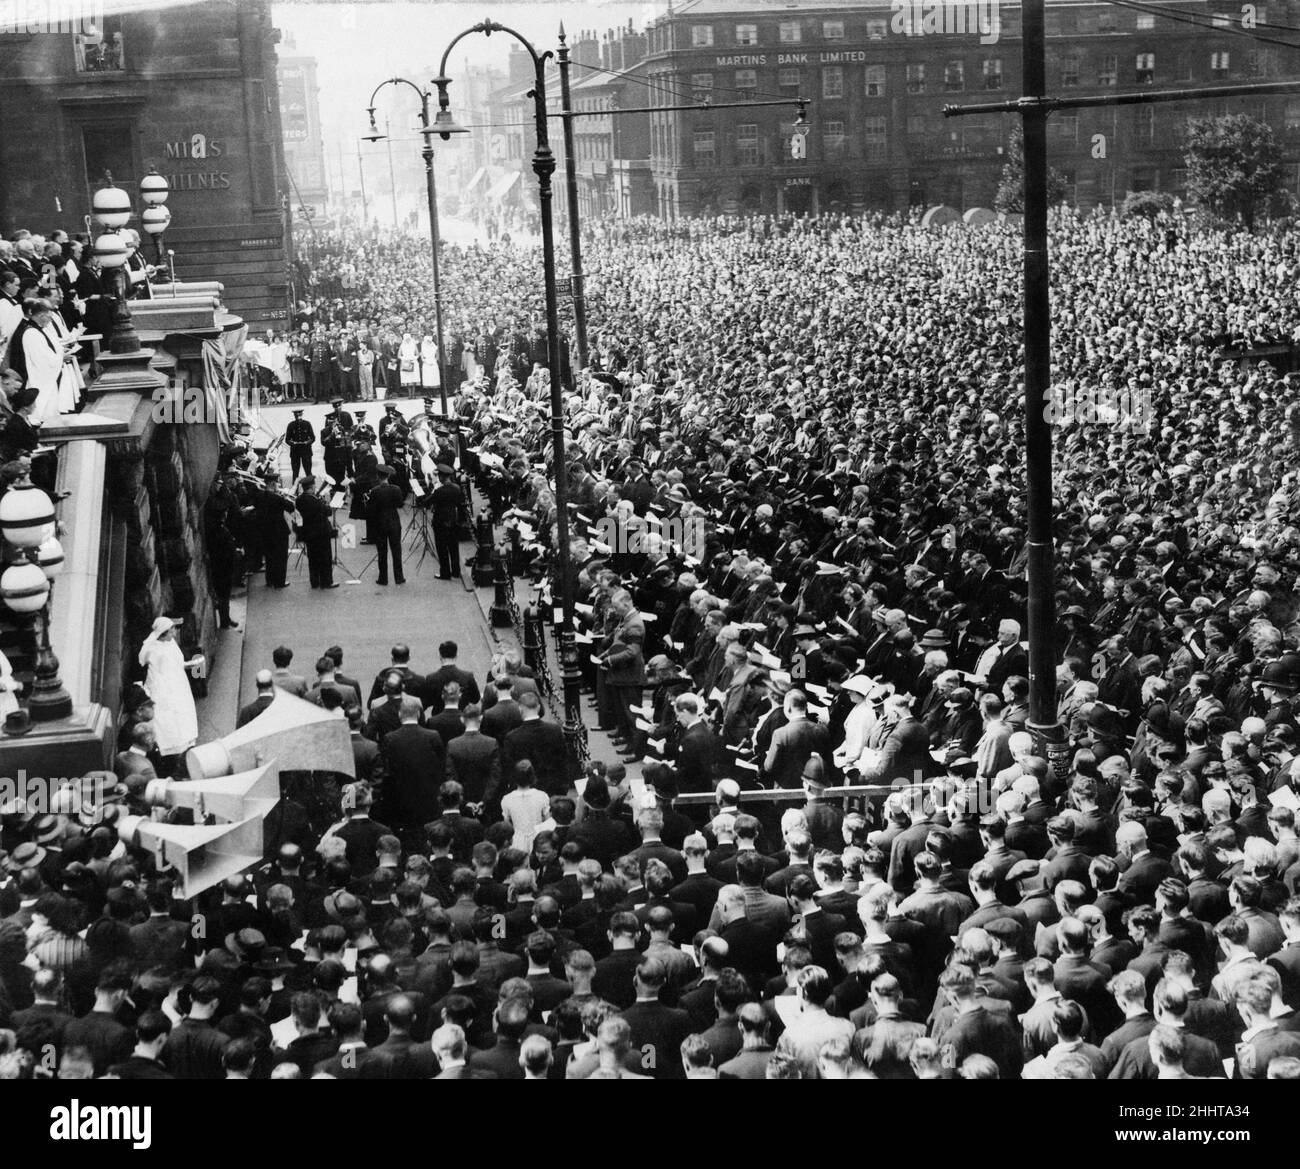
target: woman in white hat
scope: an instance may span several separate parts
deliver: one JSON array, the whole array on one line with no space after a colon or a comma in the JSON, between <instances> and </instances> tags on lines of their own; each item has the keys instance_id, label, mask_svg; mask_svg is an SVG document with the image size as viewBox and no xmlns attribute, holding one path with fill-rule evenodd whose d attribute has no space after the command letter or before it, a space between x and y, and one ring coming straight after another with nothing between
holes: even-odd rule
<instances>
[{"instance_id":1,"label":"woman in white hat","mask_svg":"<svg viewBox=\"0 0 1300 1169\"><path fill-rule=\"evenodd\" d=\"M139 663L147 669L144 687L154 702L157 749L164 759L181 755L196 743L198 731L196 709L186 670L187 663L175 639L173 620L161 615L155 622L139 653Z\"/></svg>"}]
</instances>

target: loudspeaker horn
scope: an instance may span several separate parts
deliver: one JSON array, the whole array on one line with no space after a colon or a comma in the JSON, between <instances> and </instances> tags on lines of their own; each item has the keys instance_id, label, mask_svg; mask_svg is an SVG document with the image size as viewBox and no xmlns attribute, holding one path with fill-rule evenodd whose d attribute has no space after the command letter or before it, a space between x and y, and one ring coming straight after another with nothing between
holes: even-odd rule
<instances>
[{"instance_id":1,"label":"loudspeaker horn","mask_svg":"<svg viewBox=\"0 0 1300 1169\"><path fill-rule=\"evenodd\" d=\"M277 691L272 703L259 715L244 726L221 739L194 747L186 754L186 767L191 780L204 780L256 770L271 760L277 761L281 770L329 771L355 778L355 764L348 721L283 691Z\"/></svg>"},{"instance_id":2,"label":"loudspeaker horn","mask_svg":"<svg viewBox=\"0 0 1300 1169\"><path fill-rule=\"evenodd\" d=\"M142 797L149 806L192 809L196 820L201 821L210 816L228 823L255 817L266 817L280 799L279 766L275 759L258 769L212 779L179 782L165 779L149 781Z\"/></svg>"},{"instance_id":3,"label":"loudspeaker horn","mask_svg":"<svg viewBox=\"0 0 1300 1169\"><path fill-rule=\"evenodd\" d=\"M182 897L189 899L259 863L263 852L263 821L259 816L235 823L192 827L168 824L136 816L122 818L118 826L120 839L129 846L147 849L155 854L159 868L172 867L179 876Z\"/></svg>"}]
</instances>

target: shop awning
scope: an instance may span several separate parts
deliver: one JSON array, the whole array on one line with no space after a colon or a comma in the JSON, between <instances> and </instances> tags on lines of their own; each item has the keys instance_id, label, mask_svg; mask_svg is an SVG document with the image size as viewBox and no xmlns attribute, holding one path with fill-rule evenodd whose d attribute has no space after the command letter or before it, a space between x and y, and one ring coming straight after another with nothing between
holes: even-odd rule
<instances>
[{"instance_id":1,"label":"shop awning","mask_svg":"<svg viewBox=\"0 0 1300 1169\"><path fill-rule=\"evenodd\" d=\"M488 192L488 199L492 201L501 201L520 178L520 173L516 171L508 174L495 183Z\"/></svg>"}]
</instances>

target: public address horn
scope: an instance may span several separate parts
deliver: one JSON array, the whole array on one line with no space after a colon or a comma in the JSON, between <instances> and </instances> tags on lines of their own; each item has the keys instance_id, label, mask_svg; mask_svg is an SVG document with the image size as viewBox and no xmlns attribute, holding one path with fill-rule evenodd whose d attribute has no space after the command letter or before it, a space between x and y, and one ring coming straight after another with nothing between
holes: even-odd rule
<instances>
[{"instance_id":1,"label":"public address horn","mask_svg":"<svg viewBox=\"0 0 1300 1169\"><path fill-rule=\"evenodd\" d=\"M271 760L276 760L281 771L327 771L355 777L355 764L348 721L283 691L277 691L275 698L263 712L243 727L220 739L194 747L186 754L186 767L191 780L206 780L255 770Z\"/></svg>"}]
</instances>

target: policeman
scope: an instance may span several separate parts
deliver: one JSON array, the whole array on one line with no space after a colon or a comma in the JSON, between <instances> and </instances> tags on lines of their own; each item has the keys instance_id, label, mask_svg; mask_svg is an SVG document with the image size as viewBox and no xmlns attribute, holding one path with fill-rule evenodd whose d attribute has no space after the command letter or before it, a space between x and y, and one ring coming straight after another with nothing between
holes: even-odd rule
<instances>
[{"instance_id":1,"label":"policeman","mask_svg":"<svg viewBox=\"0 0 1300 1169\"><path fill-rule=\"evenodd\" d=\"M317 326L311 341L309 355L311 386L314 402L319 403L324 400L331 387L332 377L332 362L333 354L323 329Z\"/></svg>"},{"instance_id":2,"label":"policeman","mask_svg":"<svg viewBox=\"0 0 1300 1169\"><path fill-rule=\"evenodd\" d=\"M439 561L439 579L450 580L461 576L458 528L464 508L464 497L460 488L454 481L454 470L445 463L439 463L436 468L440 484L433 492L430 500L435 547Z\"/></svg>"},{"instance_id":3,"label":"policeman","mask_svg":"<svg viewBox=\"0 0 1300 1169\"><path fill-rule=\"evenodd\" d=\"M315 441L314 427L303 417L304 409L293 409L293 419L286 428L285 440L289 450L292 477L295 482L302 475L312 475L312 448Z\"/></svg>"},{"instance_id":4,"label":"policeman","mask_svg":"<svg viewBox=\"0 0 1300 1169\"><path fill-rule=\"evenodd\" d=\"M326 475L339 485L352 474L351 432L354 428L354 421L350 413L342 409L343 397L332 398L332 411L325 416L322 435Z\"/></svg>"}]
</instances>

